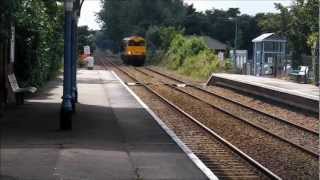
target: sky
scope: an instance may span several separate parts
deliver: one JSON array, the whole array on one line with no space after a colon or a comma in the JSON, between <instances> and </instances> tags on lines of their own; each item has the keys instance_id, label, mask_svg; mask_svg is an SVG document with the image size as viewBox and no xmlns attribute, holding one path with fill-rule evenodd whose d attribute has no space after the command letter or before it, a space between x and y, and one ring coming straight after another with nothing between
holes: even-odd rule
<instances>
[{"instance_id":1,"label":"sky","mask_svg":"<svg viewBox=\"0 0 320 180\"><path fill-rule=\"evenodd\" d=\"M274 3L281 3L286 6L291 4L292 0L183 0L188 4L193 4L197 11L203 11L214 8L217 9L221 9L226 10L230 8L239 8L241 13L244 14L254 15L261 12L277 12L274 7ZM96 21L97 19L95 14L101 10L100 0L85 0L82 8L81 15L79 22L79 26L86 25L91 29L95 30L100 29L100 25Z\"/></svg>"}]
</instances>

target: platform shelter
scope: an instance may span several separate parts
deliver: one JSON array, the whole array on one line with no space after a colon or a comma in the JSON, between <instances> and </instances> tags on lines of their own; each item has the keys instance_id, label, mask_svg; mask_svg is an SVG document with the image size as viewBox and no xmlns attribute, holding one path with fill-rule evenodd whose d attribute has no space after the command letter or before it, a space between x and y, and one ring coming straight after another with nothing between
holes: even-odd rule
<instances>
[{"instance_id":1,"label":"platform shelter","mask_svg":"<svg viewBox=\"0 0 320 180\"><path fill-rule=\"evenodd\" d=\"M274 77L279 76L285 71L286 71L286 65L288 64L286 56L287 50L287 41L285 38L273 33L265 33L252 40L253 44L253 48L254 62L253 61L254 74L257 76L263 76L267 75L276 76Z\"/></svg>"}]
</instances>

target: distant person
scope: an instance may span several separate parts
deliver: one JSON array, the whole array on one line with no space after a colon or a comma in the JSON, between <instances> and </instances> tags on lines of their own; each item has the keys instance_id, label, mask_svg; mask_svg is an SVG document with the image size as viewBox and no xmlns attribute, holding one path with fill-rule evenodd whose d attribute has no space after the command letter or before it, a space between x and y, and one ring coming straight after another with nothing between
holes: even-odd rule
<instances>
[{"instance_id":1,"label":"distant person","mask_svg":"<svg viewBox=\"0 0 320 180\"><path fill-rule=\"evenodd\" d=\"M94 57L90 55L89 56L85 58L85 60L87 63L87 69L89 70L93 70L94 66Z\"/></svg>"}]
</instances>

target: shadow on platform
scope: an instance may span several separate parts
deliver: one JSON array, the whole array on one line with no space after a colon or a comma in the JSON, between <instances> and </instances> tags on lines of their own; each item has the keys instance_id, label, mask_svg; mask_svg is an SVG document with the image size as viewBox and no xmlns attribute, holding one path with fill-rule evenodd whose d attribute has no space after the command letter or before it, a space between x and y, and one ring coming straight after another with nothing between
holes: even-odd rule
<instances>
[{"instance_id":1,"label":"shadow on platform","mask_svg":"<svg viewBox=\"0 0 320 180\"><path fill-rule=\"evenodd\" d=\"M61 103L61 79L51 82L41 91L27 100L25 105L11 107L7 109L4 117L0 119L1 140L0 149L0 179L46 180L55 179L92 179L96 180L121 179L207 179L204 175L183 152L148 113L141 106L137 106L133 99L120 83L114 83L114 80L107 81L98 79L83 78L79 79L80 95L81 99L73 118L73 131L59 131L59 115ZM122 98L118 99L117 95L111 95L112 93L123 93ZM92 78L96 76L93 71L87 72ZM87 73L80 72L84 77Z\"/></svg>"}]
</instances>

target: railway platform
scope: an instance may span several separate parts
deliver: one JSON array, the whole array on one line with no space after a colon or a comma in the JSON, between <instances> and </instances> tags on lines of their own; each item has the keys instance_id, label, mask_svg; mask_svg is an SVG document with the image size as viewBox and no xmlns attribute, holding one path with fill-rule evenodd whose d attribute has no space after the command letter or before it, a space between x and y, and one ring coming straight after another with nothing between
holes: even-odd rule
<instances>
[{"instance_id":1,"label":"railway platform","mask_svg":"<svg viewBox=\"0 0 320 180\"><path fill-rule=\"evenodd\" d=\"M163 125L144 105L129 92L123 84L112 72L103 70L78 70L79 103L77 105L77 111L73 119L73 129L69 131L59 131L59 114L62 91L62 78L52 81L47 86L34 96L26 100L26 105L8 108L5 117L0 118L1 137L0 154L0 179L24 179L43 180L57 179L80 180L84 179L97 180L107 180L118 179L122 180L137 179L168 179L195 180L208 179L206 167Z\"/></svg>"},{"instance_id":2,"label":"railway platform","mask_svg":"<svg viewBox=\"0 0 320 180\"><path fill-rule=\"evenodd\" d=\"M246 75L232 74L217 73L212 75L210 79L208 80L207 85L210 85L214 84L227 87L241 91L247 93L260 96L269 99L285 104L295 107L299 108L316 113L319 112L319 88L315 86L307 84L302 84L296 83L274 78L260 77Z\"/></svg>"},{"instance_id":3,"label":"railway platform","mask_svg":"<svg viewBox=\"0 0 320 180\"><path fill-rule=\"evenodd\" d=\"M310 111L315 112L319 112L319 88L313 85L296 83L274 78L260 77L245 75L232 74L218 73L214 73L208 81L206 85L210 85L214 84L227 87L245 92L246 93L253 94L285 104L304 109Z\"/></svg>"}]
</instances>

